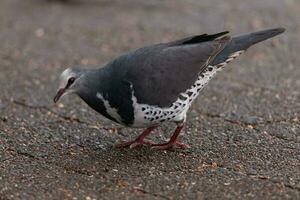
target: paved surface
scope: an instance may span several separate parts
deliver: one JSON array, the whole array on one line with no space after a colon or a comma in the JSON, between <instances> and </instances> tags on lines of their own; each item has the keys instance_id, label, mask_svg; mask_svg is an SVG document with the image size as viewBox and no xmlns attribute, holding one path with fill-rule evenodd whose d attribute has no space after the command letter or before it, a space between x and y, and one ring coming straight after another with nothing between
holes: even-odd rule
<instances>
[{"instance_id":1,"label":"paved surface","mask_svg":"<svg viewBox=\"0 0 300 200\"><path fill-rule=\"evenodd\" d=\"M221 1L213 0L162 1L116 0L76 0L67 2L35 0L2 0L0 10L0 199L139 199L300 199L300 70L299 43L300 27L300 2L296 0L254 0L250 1L228 0ZM142 130L121 128L98 115L77 98L67 97L59 105L53 105L52 98L56 89L56 79L61 71L68 66L75 64L96 65L100 66L123 52L155 42L167 41L189 35L207 32L212 33L226 29L236 34L275 26L283 26L287 28L286 34L251 49L243 56L220 74L212 81L195 104L188 118L188 123L182 139L192 147L186 150L168 151L155 151L145 147L135 150L121 150L113 148L116 141L136 136ZM173 124L165 124L152 138L157 141L163 141L174 128Z\"/></svg>"}]
</instances>

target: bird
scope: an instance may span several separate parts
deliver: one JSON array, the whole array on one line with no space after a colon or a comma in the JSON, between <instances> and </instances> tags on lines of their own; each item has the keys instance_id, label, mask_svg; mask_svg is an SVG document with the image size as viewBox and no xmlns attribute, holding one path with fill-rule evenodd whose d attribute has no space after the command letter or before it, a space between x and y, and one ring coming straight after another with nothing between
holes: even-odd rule
<instances>
[{"instance_id":1,"label":"bird","mask_svg":"<svg viewBox=\"0 0 300 200\"><path fill-rule=\"evenodd\" d=\"M81 66L73 66L66 69L61 73L59 80L59 87L54 98L55 103L63 96L67 94L76 94L93 109L107 118L126 127L137 128L146 128L136 139L128 141L124 141L116 145L118 147L128 147L132 148L144 145L149 145L155 149L166 150L178 148L184 148L188 146L177 139L185 124L187 113L193 102L207 83L230 62L246 51L250 46L283 33L285 28L273 28L231 37L228 31L212 34L205 34L192 36L170 42L154 44L133 50L120 56L109 62L103 67L88 69ZM160 143L154 143L146 138L151 132L165 122L175 122L176 128L168 141Z\"/></svg>"}]
</instances>

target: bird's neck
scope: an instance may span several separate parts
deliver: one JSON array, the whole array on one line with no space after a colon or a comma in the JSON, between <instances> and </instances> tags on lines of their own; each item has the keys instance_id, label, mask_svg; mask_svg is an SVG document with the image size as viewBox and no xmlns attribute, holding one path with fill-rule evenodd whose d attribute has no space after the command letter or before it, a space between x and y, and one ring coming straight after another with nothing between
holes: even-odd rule
<instances>
[{"instance_id":1,"label":"bird's neck","mask_svg":"<svg viewBox=\"0 0 300 200\"><path fill-rule=\"evenodd\" d=\"M81 79L80 86L76 92L76 94L80 97L88 104L91 106L93 106L89 104L92 104L92 101L94 101L98 92L100 92L100 93L104 90L105 84L107 81L105 80L107 76L106 74L107 74L106 70L102 68L99 69L91 69L87 70L83 77Z\"/></svg>"},{"instance_id":2,"label":"bird's neck","mask_svg":"<svg viewBox=\"0 0 300 200\"><path fill-rule=\"evenodd\" d=\"M106 117L114 121L116 120L109 115L108 115L105 108L104 103L97 95L98 93L103 94L107 89L109 82L109 77L106 70L104 69L94 70L88 71L82 79L81 88L76 92L79 97L84 101L92 108Z\"/></svg>"}]
</instances>

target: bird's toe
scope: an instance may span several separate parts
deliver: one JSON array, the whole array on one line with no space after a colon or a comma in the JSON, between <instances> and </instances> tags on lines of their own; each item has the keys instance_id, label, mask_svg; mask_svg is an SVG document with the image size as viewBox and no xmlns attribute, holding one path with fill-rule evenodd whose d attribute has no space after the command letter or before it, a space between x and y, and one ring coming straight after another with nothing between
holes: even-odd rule
<instances>
[{"instance_id":1,"label":"bird's toe","mask_svg":"<svg viewBox=\"0 0 300 200\"><path fill-rule=\"evenodd\" d=\"M152 144L151 147L152 145L151 149L164 150L182 149L189 148L189 145L179 142L166 142L168 143L156 144Z\"/></svg>"},{"instance_id":2,"label":"bird's toe","mask_svg":"<svg viewBox=\"0 0 300 200\"><path fill-rule=\"evenodd\" d=\"M116 145L114 145L118 148L122 148L129 147L131 149L136 148L143 145L154 145L155 143L150 140L135 140L131 141L123 141L119 143Z\"/></svg>"}]
</instances>

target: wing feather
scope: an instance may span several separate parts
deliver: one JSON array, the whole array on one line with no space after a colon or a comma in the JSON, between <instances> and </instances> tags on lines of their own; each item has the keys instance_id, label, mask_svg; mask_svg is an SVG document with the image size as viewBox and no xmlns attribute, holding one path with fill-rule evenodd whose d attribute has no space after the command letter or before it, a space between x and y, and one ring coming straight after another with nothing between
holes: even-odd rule
<instances>
[{"instance_id":1,"label":"wing feather","mask_svg":"<svg viewBox=\"0 0 300 200\"><path fill-rule=\"evenodd\" d=\"M125 68L127 68L124 79L132 83L135 95L139 104L140 103L154 105L161 107L168 107L178 98L179 94L189 88L196 80L198 76L207 66L210 62L226 45L230 40L230 36L226 36L212 41L208 41L194 44L174 46L163 45L159 45L151 47L146 47L128 55L126 59L127 62L122 62Z\"/></svg>"}]
</instances>

